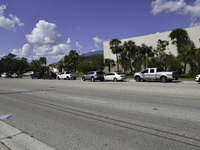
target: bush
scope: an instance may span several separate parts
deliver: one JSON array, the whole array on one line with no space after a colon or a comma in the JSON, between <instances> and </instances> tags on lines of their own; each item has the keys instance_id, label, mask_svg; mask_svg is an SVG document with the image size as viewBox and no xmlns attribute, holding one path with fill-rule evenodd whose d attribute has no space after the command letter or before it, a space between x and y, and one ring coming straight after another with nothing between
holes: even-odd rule
<instances>
[{"instance_id":1,"label":"bush","mask_svg":"<svg viewBox=\"0 0 200 150\"><path fill-rule=\"evenodd\" d=\"M191 78L191 75L189 74L180 74L179 77L182 78Z\"/></svg>"}]
</instances>

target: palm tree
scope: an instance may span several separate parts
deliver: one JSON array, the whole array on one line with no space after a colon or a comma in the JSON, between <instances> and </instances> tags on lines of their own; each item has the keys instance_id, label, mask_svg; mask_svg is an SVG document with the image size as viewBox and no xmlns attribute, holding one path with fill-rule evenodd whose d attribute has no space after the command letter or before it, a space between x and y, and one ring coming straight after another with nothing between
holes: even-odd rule
<instances>
[{"instance_id":1,"label":"palm tree","mask_svg":"<svg viewBox=\"0 0 200 150\"><path fill-rule=\"evenodd\" d=\"M129 69L131 70L131 74L133 72L132 65L132 60L134 59L137 47L133 41L129 40L128 42L124 42L123 46L125 55L126 55L127 59L129 63Z\"/></svg>"},{"instance_id":2,"label":"palm tree","mask_svg":"<svg viewBox=\"0 0 200 150\"><path fill-rule=\"evenodd\" d=\"M182 51L181 52L178 57L181 58L179 59L185 63L184 68L184 74L186 71L186 64L190 64L191 72L194 76L195 70L196 67L197 69L197 59L196 59L198 54L198 50L195 46L193 42L192 44L184 46Z\"/></svg>"},{"instance_id":3,"label":"palm tree","mask_svg":"<svg viewBox=\"0 0 200 150\"><path fill-rule=\"evenodd\" d=\"M44 66L46 66L47 61L46 57L40 57L39 61L42 66L42 69L44 73Z\"/></svg>"},{"instance_id":4,"label":"palm tree","mask_svg":"<svg viewBox=\"0 0 200 150\"><path fill-rule=\"evenodd\" d=\"M75 72L76 72L77 64L78 58L79 56L76 50L71 50L68 56L69 61L71 65L72 65Z\"/></svg>"},{"instance_id":5,"label":"palm tree","mask_svg":"<svg viewBox=\"0 0 200 150\"><path fill-rule=\"evenodd\" d=\"M188 44L189 40L189 37L187 31L181 28L177 28L179 29L172 30L172 31L169 35L170 39L171 37L172 43L173 44L177 46L178 55L180 53L183 46L187 44Z\"/></svg>"},{"instance_id":6,"label":"palm tree","mask_svg":"<svg viewBox=\"0 0 200 150\"><path fill-rule=\"evenodd\" d=\"M117 70L119 73L119 55L118 57L119 54L122 50L122 46L120 45L121 43L122 42L118 39L112 39L114 40L110 41L110 49L111 49L113 54L116 54L117 64Z\"/></svg>"},{"instance_id":7,"label":"palm tree","mask_svg":"<svg viewBox=\"0 0 200 150\"><path fill-rule=\"evenodd\" d=\"M38 60L31 60L33 61L29 64L33 67L33 71L39 71L40 65L40 61Z\"/></svg>"},{"instance_id":8,"label":"palm tree","mask_svg":"<svg viewBox=\"0 0 200 150\"><path fill-rule=\"evenodd\" d=\"M47 61L46 57L40 57L39 61L41 65L46 65Z\"/></svg>"},{"instance_id":9,"label":"palm tree","mask_svg":"<svg viewBox=\"0 0 200 150\"><path fill-rule=\"evenodd\" d=\"M153 49L151 45L150 47L144 44L142 44L140 48L139 46L139 51L137 52L141 60L144 61L144 68L148 67L147 66L147 62L149 57L153 57L154 55L153 51L151 50Z\"/></svg>"},{"instance_id":10,"label":"palm tree","mask_svg":"<svg viewBox=\"0 0 200 150\"><path fill-rule=\"evenodd\" d=\"M108 68L109 73L110 72L112 67L116 66L115 65L114 60L112 59L107 58L106 60L105 58L105 66L109 67Z\"/></svg>"}]
</instances>

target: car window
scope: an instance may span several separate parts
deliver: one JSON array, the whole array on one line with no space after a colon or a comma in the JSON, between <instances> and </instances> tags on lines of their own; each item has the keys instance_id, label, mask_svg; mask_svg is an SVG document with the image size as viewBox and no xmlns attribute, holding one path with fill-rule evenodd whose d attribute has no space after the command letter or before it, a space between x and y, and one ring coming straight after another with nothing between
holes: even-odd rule
<instances>
[{"instance_id":1,"label":"car window","mask_svg":"<svg viewBox=\"0 0 200 150\"><path fill-rule=\"evenodd\" d=\"M107 73L106 76L110 76L111 74L112 73Z\"/></svg>"},{"instance_id":2,"label":"car window","mask_svg":"<svg viewBox=\"0 0 200 150\"><path fill-rule=\"evenodd\" d=\"M143 73L148 73L148 69L147 69L142 72Z\"/></svg>"},{"instance_id":3,"label":"car window","mask_svg":"<svg viewBox=\"0 0 200 150\"><path fill-rule=\"evenodd\" d=\"M154 73L154 69L150 69L150 73Z\"/></svg>"}]
</instances>

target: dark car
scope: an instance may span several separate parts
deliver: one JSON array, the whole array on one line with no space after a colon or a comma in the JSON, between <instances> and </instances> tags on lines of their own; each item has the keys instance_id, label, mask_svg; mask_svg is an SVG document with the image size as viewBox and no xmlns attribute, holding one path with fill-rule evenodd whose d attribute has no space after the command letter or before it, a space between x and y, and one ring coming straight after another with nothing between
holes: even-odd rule
<instances>
[{"instance_id":1,"label":"dark car","mask_svg":"<svg viewBox=\"0 0 200 150\"><path fill-rule=\"evenodd\" d=\"M56 79L56 74L52 72L46 72L48 73L44 73L43 78L46 79Z\"/></svg>"},{"instance_id":2,"label":"dark car","mask_svg":"<svg viewBox=\"0 0 200 150\"><path fill-rule=\"evenodd\" d=\"M45 73L39 72L33 72L35 73L31 75L31 78L34 79L42 79L44 74Z\"/></svg>"},{"instance_id":3,"label":"dark car","mask_svg":"<svg viewBox=\"0 0 200 150\"><path fill-rule=\"evenodd\" d=\"M82 79L83 81L87 80L91 80L93 82L96 80L104 81L104 72L100 71L89 71L87 74L83 75Z\"/></svg>"},{"instance_id":4,"label":"dark car","mask_svg":"<svg viewBox=\"0 0 200 150\"><path fill-rule=\"evenodd\" d=\"M14 73L10 76L13 78L22 78L22 74Z\"/></svg>"}]
</instances>

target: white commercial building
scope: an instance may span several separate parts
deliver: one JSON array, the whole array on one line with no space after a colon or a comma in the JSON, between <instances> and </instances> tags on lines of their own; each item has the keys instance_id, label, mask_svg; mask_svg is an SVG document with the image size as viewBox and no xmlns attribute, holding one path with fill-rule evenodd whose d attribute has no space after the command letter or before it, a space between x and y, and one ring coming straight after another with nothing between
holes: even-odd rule
<instances>
[{"instance_id":1,"label":"white commercial building","mask_svg":"<svg viewBox=\"0 0 200 150\"><path fill-rule=\"evenodd\" d=\"M126 41L127 41L131 40L135 42L135 44L141 46L143 43L147 45L148 46L152 46L154 49L157 48L157 42L160 38L160 40L164 40L169 41L169 46L167 48L166 53L171 53L177 56L177 50L176 45L173 45L171 40L169 36L169 34L172 32L170 31L167 32L159 33L142 36L130 38L124 39L119 39L122 43L122 44ZM193 41L196 47L199 48L200 48L200 26L196 27L193 27L184 29L187 31L191 41ZM112 59L116 61L116 55L113 54L110 48L110 41L107 41L103 43L104 47L104 59L108 58ZM115 70L116 70L116 68L112 69Z\"/></svg>"}]
</instances>

